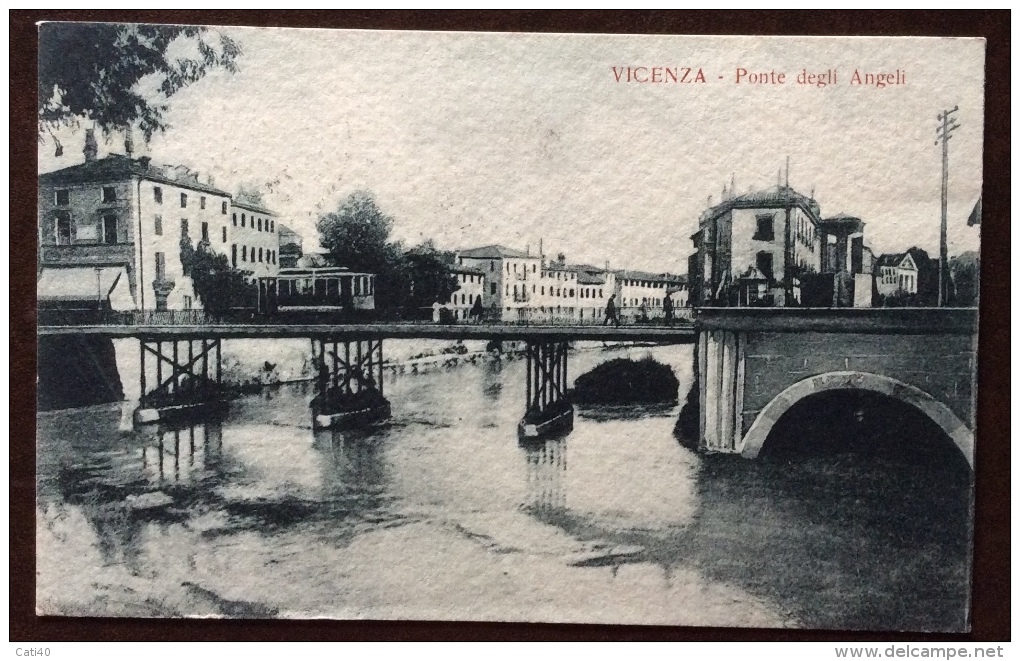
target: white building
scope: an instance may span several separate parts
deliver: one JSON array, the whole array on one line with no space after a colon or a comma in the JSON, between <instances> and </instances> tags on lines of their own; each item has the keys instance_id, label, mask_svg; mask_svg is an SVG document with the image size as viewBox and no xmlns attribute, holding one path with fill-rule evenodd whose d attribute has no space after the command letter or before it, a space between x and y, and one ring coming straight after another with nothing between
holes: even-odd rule
<instances>
[{"instance_id":1,"label":"white building","mask_svg":"<svg viewBox=\"0 0 1020 661\"><path fill-rule=\"evenodd\" d=\"M149 159L114 155L98 160L86 142L86 162L39 176L38 203L40 248L38 294L41 306L57 301L73 305L73 301L85 298L119 309L187 309L201 306L194 293L190 278L184 276L181 255L181 239L186 236L194 247L205 238L214 251L222 251L229 230L230 194L198 180L198 176L153 165Z\"/></svg>"},{"instance_id":2,"label":"white building","mask_svg":"<svg viewBox=\"0 0 1020 661\"><path fill-rule=\"evenodd\" d=\"M99 160L94 137L86 139L85 162L39 176L38 196L39 272L37 291L40 307L108 307L118 310L197 309L202 307L182 261L182 242L227 256L234 267L251 272L253 277L274 275L277 271L278 240L275 214L256 207L233 204L231 195L187 168L155 165L150 159L113 154Z\"/></svg>"},{"instance_id":3,"label":"white building","mask_svg":"<svg viewBox=\"0 0 1020 661\"><path fill-rule=\"evenodd\" d=\"M874 275L879 296L906 295L916 295L918 290L918 267L909 253L899 253L897 254L886 254L879 257L876 262Z\"/></svg>"},{"instance_id":4,"label":"white building","mask_svg":"<svg viewBox=\"0 0 1020 661\"><path fill-rule=\"evenodd\" d=\"M686 276L667 273L654 273L630 270L616 271L616 296L617 308L621 317L629 320L642 319L660 319L665 317L665 300L668 295L675 309L687 307L689 293Z\"/></svg>"},{"instance_id":5,"label":"white building","mask_svg":"<svg viewBox=\"0 0 1020 661\"><path fill-rule=\"evenodd\" d=\"M230 262L233 267L250 272L255 278L275 276L280 270L279 259L280 237L276 214L262 207L245 202L234 200L232 204L230 240Z\"/></svg>"},{"instance_id":6,"label":"white building","mask_svg":"<svg viewBox=\"0 0 1020 661\"><path fill-rule=\"evenodd\" d=\"M542 261L540 256L531 254L529 249L524 252L499 245L491 245L461 251L457 253L456 262L457 266L472 267L483 272L486 281L483 296L483 305L491 319L494 316L506 321L518 321L526 319L535 296Z\"/></svg>"},{"instance_id":7,"label":"white building","mask_svg":"<svg viewBox=\"0 0 1020 661\"><path fill-rule=\"evenodd\" d=\"M455 265L449 268L457 278L459 288L451 296L451 300L444 306L452 312L454 320L465 320L470 318L470 312L477 301L481 302L484 310L484 297L486 278L484 271L476 267Z\"/></svg>"}]
</instances>

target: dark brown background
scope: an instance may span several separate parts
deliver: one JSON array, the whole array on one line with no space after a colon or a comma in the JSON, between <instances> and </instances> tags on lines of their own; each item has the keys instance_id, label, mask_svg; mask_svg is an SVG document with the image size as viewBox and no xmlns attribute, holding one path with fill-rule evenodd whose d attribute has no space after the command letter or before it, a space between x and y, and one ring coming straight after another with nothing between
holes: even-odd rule
<instances>
[{"instance_id":1,"label":"dark brown background","mask_svg":"<svg viewBox=\"0 0 1020 661\"><path fill-rule=\"evenodd\" d=\"M10 11L11 122L10 131L11 380L10 635L11 641L168 640L849 640L1010 640L1009 258L1010 11L743 11L546 12L542 11L352 11L262 12L248 11ZM965 636L660 627L562 625L517 625L494 623L274 621L182 621L102 618L84 619L34 616L35 359L36 155L36 20L106 21L340 28L677 34L980 36L987 40L980 336L975 560L972 634Z\"/></svg>"}]
</instances>

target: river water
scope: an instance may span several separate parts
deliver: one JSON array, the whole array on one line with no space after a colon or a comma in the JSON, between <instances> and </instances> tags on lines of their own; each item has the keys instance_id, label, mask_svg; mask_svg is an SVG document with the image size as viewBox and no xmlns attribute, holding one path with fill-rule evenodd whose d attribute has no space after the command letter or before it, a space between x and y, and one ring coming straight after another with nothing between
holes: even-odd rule
<instances>
[{"instance_id":1,"label":"river water","mask_svg":"<svg viewBox=\"0 0 1020 661\"><path fill-rule=\"evenodd\" d=\"M72 615L389 618L639 623L721 626L962 630L968 621L971 490L969 473L940 454L794 453L755 461L699 454L683 447L674 435L677 407L580 410L567 438L522 447L515 436L524 403L525 363L508 358L428 373L386 377L394 417L378 428L360 433L312 433L308 406L312 393L307 384L284 385L233 402L227 419L174 430L119 431L120 408L112 406L44 413L38 416L37 605L39 613ZM569 358L572 377L612 357L647 355L672 365L684 394L691 384L692 348L682 347L577 350Z\"/></svg>"}]
</instances>

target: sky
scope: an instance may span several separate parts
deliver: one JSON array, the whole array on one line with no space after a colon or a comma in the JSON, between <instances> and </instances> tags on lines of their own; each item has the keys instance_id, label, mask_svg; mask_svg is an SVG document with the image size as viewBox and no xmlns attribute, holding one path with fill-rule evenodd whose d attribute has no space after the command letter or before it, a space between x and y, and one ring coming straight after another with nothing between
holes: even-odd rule
<instances>
[{"instance_id":1,"label":"sky","mask_svg":"<svg viewBox=\"0 0 1020 661\"><path fill-rule=\"evenodd\" d=\"M700 214L734 180L738 194L775 185L789 158L789 184L816 197L824 217L848 212L865 220L865 241L878 254L916 247L938 254L940 214L941 149L935 142L938 113L958 105L958 128L950 141L949 254L979 249L979 228L965 225L981 187L984 43L979 39L718 37L391 32L256 28L216 28L242 44L238 73L215 72L169 99L170 129L141 150L158 162L186 165L213 176L217 186L233 192L241 184L257 184L282 221L305 237L305 250L317 249L316 218L355 190L369 190L394 221L394 237L412 245L432 237L441 248L454 249L499 243L536 252L541 239L547 256L563 252L570 261L656 271L684 272ZM623 67L689 67L691 79L702 70L705 83L627 83ZM64 132L64 156L55 158L52 142L39 145L41 172L80 163L84 133ZM906 84L883 87L849 85L853 72L904 72ZM786 84L735 82L738 68L753 73L786 73ZM836 85L797 85L798 73L838 72ZM111 135L100 151L123 152L123 137Z\"/></svg>"}]
</instances>

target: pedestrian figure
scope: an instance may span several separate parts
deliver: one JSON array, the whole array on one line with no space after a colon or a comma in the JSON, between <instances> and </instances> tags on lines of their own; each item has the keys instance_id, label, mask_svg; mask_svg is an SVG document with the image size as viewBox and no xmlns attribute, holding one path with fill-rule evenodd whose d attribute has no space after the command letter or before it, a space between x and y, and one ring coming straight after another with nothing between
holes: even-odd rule
<instances>
[{"instance_id":1,"label":"pedestrian figure","mask_svg":"<svg viewBox=\"0 0 1020 661\"><path fill-rule=\"evenodd\" d=\"M672 325L674 318L674 309L673 302L669 293L667 293L663 301L663 306L666 325Z\"/></svg>"},{"instance_id":2,"label":"pedestrian figure","mask_svg":"<svg viewBox=\"0 0 1020 661\"><path fill-rule=\"evenodd\" d=\"M605 317L603 325L607 325L611 320L617 328L620 326L620 322L617 313L615 302L615 294L610 296L605 309Z\"/></svg>"}]
</instances>

